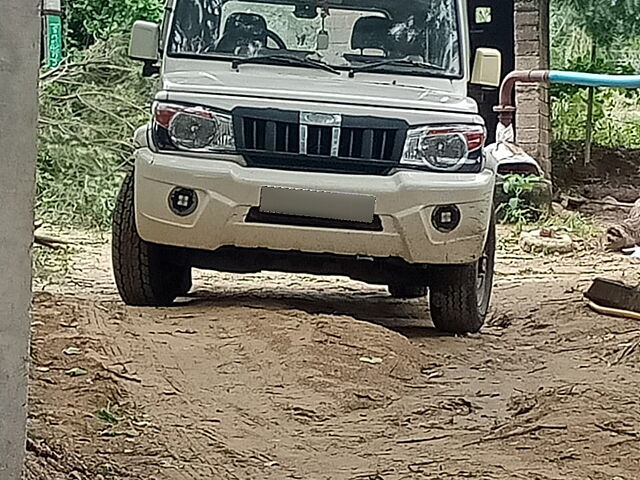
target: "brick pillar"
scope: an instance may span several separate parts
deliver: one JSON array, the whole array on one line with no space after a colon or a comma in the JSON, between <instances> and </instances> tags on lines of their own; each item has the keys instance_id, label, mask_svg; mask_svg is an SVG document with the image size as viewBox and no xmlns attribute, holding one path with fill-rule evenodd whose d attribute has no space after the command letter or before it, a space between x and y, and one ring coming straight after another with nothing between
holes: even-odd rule
<instances>
[{"instance_id":1,"label":"brick pillar","mask_svg":"<svg viewBox=\"0 0 640 480\"><path fill-rule=\"evenodd\" d=\"M518 109L516 119L516 133L517 143L521 146L540 163L547 176L551 174L551 163L550 159L551 147L550 101L548 87L544 85L521 85L516 88L516 104ZM550 69L549 10L549 0L515 0L515 9L516 70L542 69Z\"/></svg>"}]
</instances>

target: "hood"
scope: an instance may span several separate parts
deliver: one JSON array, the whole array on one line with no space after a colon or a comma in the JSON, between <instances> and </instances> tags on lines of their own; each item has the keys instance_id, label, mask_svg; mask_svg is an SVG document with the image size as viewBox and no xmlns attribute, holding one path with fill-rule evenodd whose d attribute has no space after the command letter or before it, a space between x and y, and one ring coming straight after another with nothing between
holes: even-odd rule
<instances>
[{"instance_id":1,"label":"hood","mask_svg":"<svg viewBox=\"0 0 640 480\"><path fill-rule=\"evenodd\" d=\"M365 73L356 74L354 78L349 78L345 71L341 76L319 70L275 66L255 65L241 65L238 70L232 70L228 64L222 64L226 68L203 71L192 65L185 69L164 72L162 88L166 92L220 95L277 100L303 100L312 102L380 107L406 108L410 109L462 113L477 113L477 104L471 99L454 92L454 85L452 80ZM417 79L428 86L410 84Z\"/></svg>"}]
</instances>

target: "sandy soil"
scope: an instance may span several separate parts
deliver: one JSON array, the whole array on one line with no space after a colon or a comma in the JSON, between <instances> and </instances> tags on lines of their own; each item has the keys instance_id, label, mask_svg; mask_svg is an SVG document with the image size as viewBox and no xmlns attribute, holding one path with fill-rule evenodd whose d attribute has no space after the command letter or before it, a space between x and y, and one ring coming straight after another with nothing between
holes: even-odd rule
<instances>
[{"instance_id":1,"label":"sandy soil","mask_svg":"<svg viewBox=\"0 0 640 480\"><path fill-rule=\"evenodd\" d=\"M582 295L595 276L640 281L640 266L627 258L588 250L562 257L532 257L506 245L501 247L492 316L481 334L462 338L438 335L431 327L426 300L401 301L390 298L384 289L342 279L267 273L243 276L198 272L193 294L171 309L126 308L118 299L111 277L108 245L99 239L83 237L64 285L40 286L34 306L29 428L28 479L368 479L640 479L640 323L597 315L585 306Z\"/></svg>"}]
</instances>

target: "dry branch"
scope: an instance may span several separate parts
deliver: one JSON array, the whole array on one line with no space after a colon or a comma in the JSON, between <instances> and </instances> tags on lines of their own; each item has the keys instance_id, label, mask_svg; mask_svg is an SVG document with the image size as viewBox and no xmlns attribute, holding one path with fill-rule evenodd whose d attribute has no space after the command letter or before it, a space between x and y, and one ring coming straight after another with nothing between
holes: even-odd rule
<instances>
[{"instance_id":1,"label":"dry branch","mask_svg":"<svg viewBox=\"0 0 640 480\"><path fill-rule=\"evenodd\" d=\"M65 245L69 245L73 243L59 238L46 235L42 235L35 232L44 224L40 221L36 221L34 225L34 244L50 248L56 250L61 248Z\"/></svg>"},{"instance_id":2,"label":"dry branch","mask_svg":"<svg viewBox=\"0 0 640 480\"><path fill-rule=\"evenodd\" d=\"M601 200L585 198L586 197L564 197L564 201L569 208L577 208L586 204L600 205L625 209L629 208L630 209L634 207L634 203L621 202L611 197L607 197Z\"/></svg>"},{"instance_id":3,"label":"dry branch","mask_svg":"<svg viewBox=\"0 0 640 480\"><path fill-rule=\"evenodd\" d=\"M640 337L637 338L625 346L625 347L617 356L611 363L611 365L616 365L622 362L626 358L633 354L636 350L640 344Z\"/></svg>"},{"instance_id":4,"label":"dry branch","mask_svg":"<svg viewBox=\"0 0 640 480\"><path fill-rule=\"evenodd\" d=\"M536 432L540 430L566 430L568 426L564 425L557 425L537 424L532 426L524 428L525 427L518 428L510 432L500 435L488 436L466 444L464 446L469 446L479 444L488 441L493 441L502 440L510 438L517 436L521 436Z\"/></svg>"},{"instance_id":5,"label":"dry branch","mask_svg":"<svg viewBox=\"0 0 640 480\"><path fill-rule=\"evenodd\" d=\"M444 435L437 435L429 437L412 438L406 439L401 439L396 441L397 444L408 444L421 443L440 440L446 438L450 437L450 435L442 434Z\"/></svg>"},{"instance_id":6,"label":"dry branch","mask_svg":"<svg viewBox=\"0 0 640 480\"><path fill-rule=\"evenodd\" d=\"M137 383L142 383L142 380L140 378L118 372L116 369L105 366L107 365L101 364L101 367L107 372L121 379Z\"/></svg>"},{"instance_id":7,"label":"dry branch","mask_svg":"<svg viewBox=\"0 0 640 480\"><path fill-rule=\"evenodd\" d=\"M595 425L599 430L610 432L619 435L623 435L635 438L640 438L640 432L629 430L610 424L600 424L596 423Z\"/></svg>"}]
</instances>

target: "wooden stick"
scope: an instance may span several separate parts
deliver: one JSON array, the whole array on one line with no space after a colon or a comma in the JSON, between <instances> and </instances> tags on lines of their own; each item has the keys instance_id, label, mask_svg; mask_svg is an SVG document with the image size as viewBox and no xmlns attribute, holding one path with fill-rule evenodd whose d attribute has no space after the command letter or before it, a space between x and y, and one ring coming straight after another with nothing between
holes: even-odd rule
<instances>
[{"instance_id":1,"label":"wooden stick","mask_svg":"<svg viewBox=\"0 0 640 480\"><path fill-rule=\"evenodd\" d=\"M36 234L34 234L34 243L38 245L44 246L56 250L62 248L63 245L69 245L73 243L59 238L58 238Z\"/></svg>"},{"instance_id":2,"label":"wooden stick","mask_svg":"<svg viewBox=\"0 0 640 480\"><path fill-rule=\"evenodd\" d=\"M407 444L420 443L439 440L442 439L447 438L451 435L437 435L435 436L429 437L425 437L409 439L401 439L396 441L397 444Z\"/></svg>"},{"instance_id":3,"label":"wooden stick","mask_svg":"<svg viewBox=\"0 0 640 480\"><path fill-rule=\"evenodd\" d=\"M539 430L547 429L556 430L566 430L568 426L564 425L553 425L537 424L530 427L524 428L519 428L510 432L501 435L484 437L478 440L465 444L464 447L482 443L482 442L486 441L493 441L506 439L511 438L517 436L526 435L535 432Z\"/></svg>"},{"instance_id":4,"label":"wooden stick","mask_svg":"<svg viewBox=\"0 0 640 480\"><path fill-rule=\"evenodd\" d=\"M577 205L581 205L587 203L617 207L622 208L633 208L634 204L626 202L621 202L616 200L610 201L602 200L590 199L583 197L565 197L568 202Z\"/></svg>"}]
</instances>

